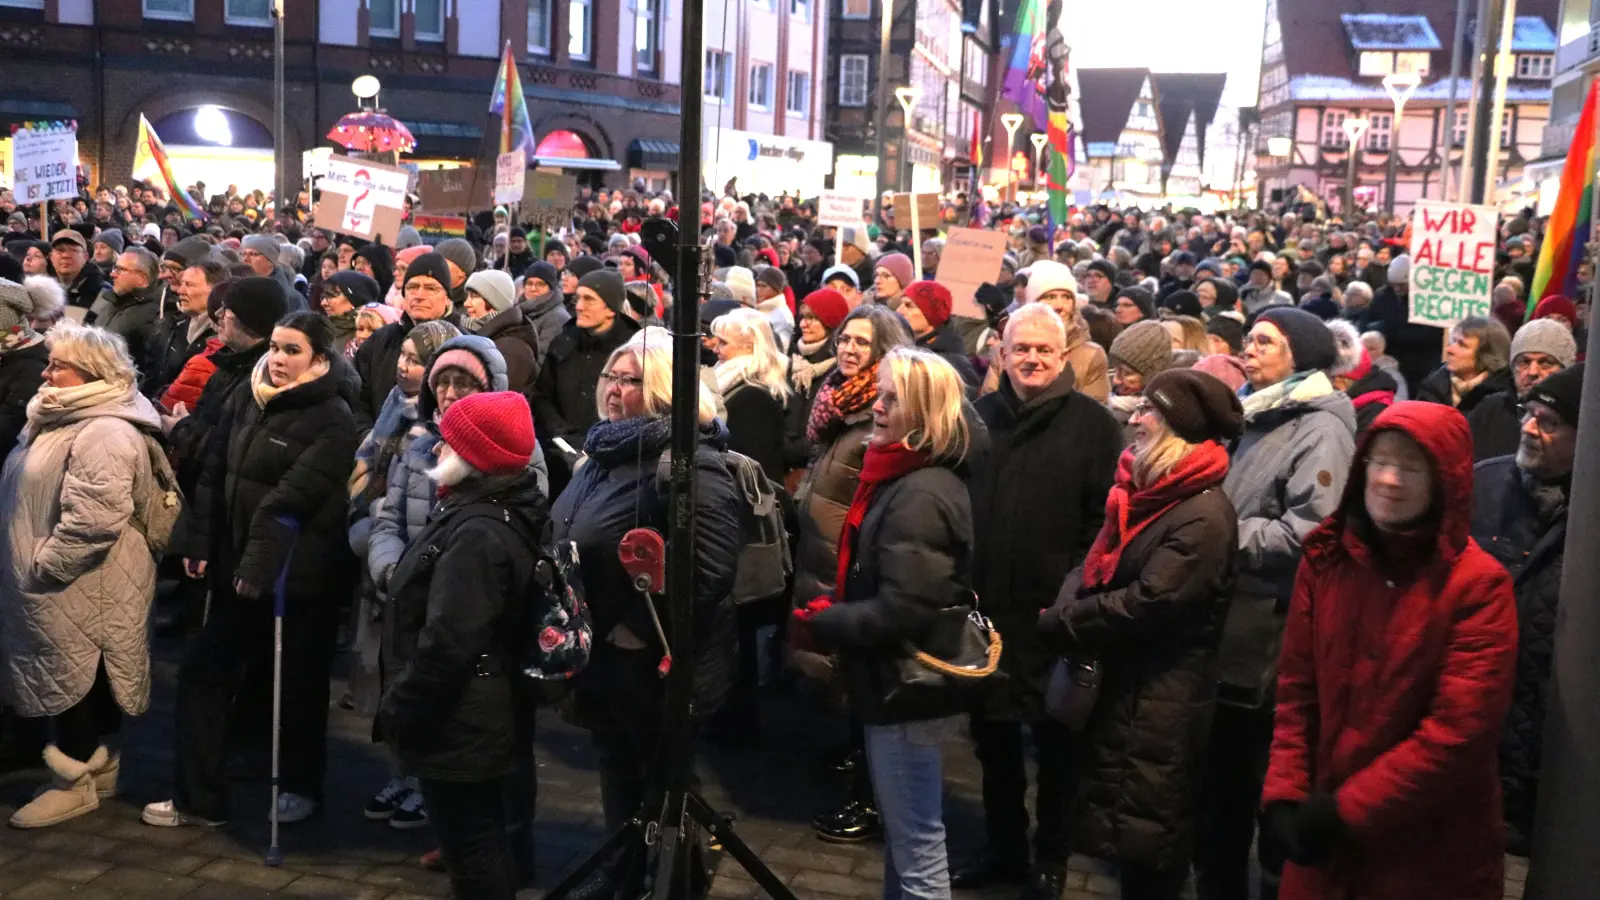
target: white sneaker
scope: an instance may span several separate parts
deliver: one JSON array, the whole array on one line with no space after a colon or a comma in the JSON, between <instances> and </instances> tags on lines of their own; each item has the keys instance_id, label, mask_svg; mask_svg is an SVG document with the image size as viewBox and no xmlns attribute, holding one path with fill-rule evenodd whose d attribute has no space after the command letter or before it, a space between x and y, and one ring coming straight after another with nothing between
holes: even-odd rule
<instances>
[{"instance_id":1,"label":"white sneaker","mask_svg":"<svg viewBox=\"0 0 1600 900\"><path fill-rule=\"evenodd\" d=\"M216 827L226 824L225 820L211 820L194 815L180 812L175 806L174 800L149 803L145 806L140 818L146 824L161 827L198 826L205 827Z\"/></svg>"},{"instance_id":2,"label":"white sneaker","mask_svg":"<svg viewBox=\"0 0 1600 900\"><path fill-rule=\"evenodd\" d=\"M278 795L277 810L279 824L287 824L300 822L310 817L316 812L317 806L316 802L304 796L289 792L283 792Z\"/></svg>"},{"instance_id":3,"label":"white sneaker","mask_svg":"<svg viewBox=\"0 0 1600 900\"><path fill-rule=\"evenodd\" d=\"M390 827L402 830L407 830L425 827L429 823L423 797L420 790L413 790L404 800L389 819Z\"/></svg>"}]
</instances>

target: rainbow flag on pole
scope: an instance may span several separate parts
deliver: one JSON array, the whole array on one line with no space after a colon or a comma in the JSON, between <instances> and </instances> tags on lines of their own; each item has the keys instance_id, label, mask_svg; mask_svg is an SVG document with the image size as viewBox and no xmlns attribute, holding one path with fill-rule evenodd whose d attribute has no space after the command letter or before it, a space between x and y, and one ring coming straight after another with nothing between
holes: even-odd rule
<instances>
[{"instance_id":1,"label":"rainbow flag on pole","mask_svg":"<svg viewBox=\"0 0 1600 900\"><path fill-rule=\"evenodd\" d=\"M1557 294L1573 298L1578 293L1577 268L1583 257L1593 226L1592 198L1597 161L1597 105L1600 101L1600 79L1591 82L1562 172L1558 197L1548 222L1528 298L1527 314L1530 318L1539 300Z\"/></svg>"},{"instance_id":2,"label":"rainbow flag on pole","mask_svg":"<svg viewBox=\"0 0 1600 900\"><path fill-rule=\"evenodd\" d=\"M1045 45L1044 12L1041 7L1041 0L1023 0L1017 11L1012 33L1002 39L1002 53L1008 61L1000 95L1016 104L1018 111L1027 117L1033 131L1044 131L1047 125L1047 106L1045 96L1045 80L1047 72Z\"/></svg>"},{"instance_id":3,"label":"rainbow flag on pole","mask_svg":"<svg viewBox=\"0 0 1600 900\"><path fill-rule=\"evenodd\" d=\"M522 148L531 161L535 146L533 134L518 70L510 42L507 41L489 106L489 112L501 116L500 154L507 153L517 148Z\"/></svg>"},{"instance_id":4,"label":"rainbow flag on pole","mask_svg":"<svg viewBox=\"0 0 1600 900\"><path fill-rule=\"evenodd\" d=\"M186 219L203 219L205 214L196 201L179 184L173 172L168 155L156 132L141 112L132 175L137 180L149 180L158 177L165 186L167 194L177 203Z\"/></svg>"}]
</instances>

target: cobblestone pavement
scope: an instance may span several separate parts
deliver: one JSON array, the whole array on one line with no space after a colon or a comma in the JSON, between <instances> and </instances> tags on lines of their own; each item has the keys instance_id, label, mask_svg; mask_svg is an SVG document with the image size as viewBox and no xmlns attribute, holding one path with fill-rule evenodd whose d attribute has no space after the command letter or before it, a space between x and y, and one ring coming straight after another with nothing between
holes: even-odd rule
<instances>
[{"instance_id":1,"label":"cobblestone pavement","mask_svg":"<svg viewBox=\"0 0 1600 900\"><path fill-rule=\"evenodd\" d=\"M151 713L128 724L121 794L94 813L53 828L26 832L0 826L0 896L10 900L145 898L245 900L262 897L343 898L402 900L449 896L445 876L422 870L416 860L431 844L426 829L404 832L362 819L360 808L387 775L379 750L367 741L368 722L336 708L330 726L328 807L317 819L283 828L284 867L268 869L261 860L268 842L266 782L235 783L233 824L220 830L154 828L137 820L143 803L169 797L175 647L161 646ZM738 817L736 831L801 898L870 900L881 893L881 845L835 846L813 839L808 819L843 795L840 777L819 771L818 750L843 739L842 725L779 697L766 708L768 729L753 745L736 750L707 747L700 766L709 803ZM604 838L592 747L585 734L548 714L540 718L537 879L525 897L539 897ZM982 842L978 771L969 746L958 740L946 748L946 811L952 859L970 858ZM1108 900L1118 894L1111 868L1092 860L1074 858L1065 900ZM722 860L712 896L731 900L763 894L730 857ZM42 771L15 773L0 780L0 817L7 817L43 779ZM964 895L959 900L1012 900L1015 888ZM1520 897L1525 867L1511 868L1507 897Z\"/></svg>"}]
</instances>

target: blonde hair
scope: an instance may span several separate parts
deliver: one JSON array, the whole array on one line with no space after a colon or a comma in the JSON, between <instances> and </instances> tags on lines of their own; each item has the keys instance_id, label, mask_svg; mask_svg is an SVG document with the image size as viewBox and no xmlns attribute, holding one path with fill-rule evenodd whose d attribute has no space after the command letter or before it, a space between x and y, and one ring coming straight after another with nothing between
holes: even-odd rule
<instances>
[{"instance_id":1,"label":"blonde hair","mask_svg":"<svg viewBox=\"0 0 1600 900\"><path fill-rule=\"evenodd\" d=\"M46 335L46 345L58 357L94 379L122 386L132 386L138 374L125 340L121 335L93 326L83 325L69 319L57 323Z\"/></svg>"},{"instance_id":2,"label":"blonde hair","mask_svg":"<svg viewBox=\"0 0 1600 900\"><path fill-rule=\"evenodd\" d=\"M961 460L970 449L971 435L962 411L966 387L953 367L938 355L920 348L900 346L886 354L881 364L889 371L899 404L909 424L904 443L913 450L925 450L937 458Z\"/></svg>"},{"instance_id":3,"label":"blonde hair","mask_svg":"<svg viewBox=\"0 0 1600 900\"><path fill-rule=\"evenodd\" d=\"M1161 317L1164 328L1167 322L1177 323L1180 329L1180 345L1179 350L1192 350L1197 351L1204 355L1209 353L1209 344L1204 324L1200 320L1190 316L1168 314Z\"/></svg>"},{"instance_id":4,"label":"blonde hair","mask_svg":"<svg viewBox=\"0 0 1600 900\"><path fill-rule=\"evenodd\" d=\"M356 309L355 321L358 326L365 324L370 330L375 331L385 326L386 322L382 316L376 310L365 307Z\"/></svg>"},{"instance_id":5,"label":"blonde hair","mask_svg":"<svg viewBox=\"0 0 1600 900\"><path fill-rule=\"evenodd\" d=\"M1186 441L1172 431L1164 418L1156 411L1149 416L1153 423L1146 428L1153 431L1150 441L1144 446L1135 448L1133 475L1134 485L1138 488L1147 487L1164 477L1171 469L1197 446Z\"/></svg>"},{"instance_id":6,"label":"blonde hair","mask_svg":"<svg viewBox=\"0 0 1600 900\"><path fill-rule=\"evenodd\" d=\"M740 308L718 317L711 324L711 333L729 344L749 344L754 362L746 371L744 380L752 385L762 389L781 402L786 400L791 392L787 379L787 359L778 351L771 326L764 314L754 309Z\"/></svg>"},{"instance_id":7,"label":"blonde hair","mask_svg":"<svg viewBox=\"0 0 1600 900\"><path fill-rule=\"evenodd\" d=\"M611 353L604 367L604 371L611 371L616 362L625 355L633 357L638 363L644 383L645 415L660 417L669 416L672 404L672 376L673 354L670 333L658 326L650 326L640 330L624 345ZM697 419L700 425L708 425L716 416L716 400L703 382L698 382ZM601 420L606 419L605 390L601 388L596 390L596 411Z\"/></svg>"}]
</instances>

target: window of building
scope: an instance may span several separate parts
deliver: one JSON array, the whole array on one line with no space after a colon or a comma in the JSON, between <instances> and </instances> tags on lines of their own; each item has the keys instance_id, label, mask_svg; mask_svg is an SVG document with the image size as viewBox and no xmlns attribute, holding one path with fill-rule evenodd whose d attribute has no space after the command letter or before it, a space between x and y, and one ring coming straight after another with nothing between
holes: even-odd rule
<instances>
[{"instance_id":1,"label":"window of building","mask_svg":"<svg viewBox=\"0 0 1600 900\"><path fill-rule=\"evenodd\" d=\"M415 34L417 39L423 41L442 41L444 37L444 0L414 0Z\"/></svg>"},{"instance_id":2,"label":"window of building","mask_svg":"<svg viewBox=\"0 0 1600 900\"><path fill-rule=\"evenodd\" d=\"M1553 71L1553 56L1546 54L1523 54L1517 56L1517 76L1521 78L1547 79L1552 77Z\"/></svg>"},{"instance_id":3,"label":"window of building","mask_svg":"<svg viewBox=\"0 0 1600 900\"><path fill-rule=\"evenodd\" d=\"M811 15L811 0L790 0L790 13L793 18L803 21L809 22Z\"/></svg>"},{"instance_id":4,"label":"window of building","mask_svg":"<svg viewBox=\"0 0 1600 900\"><path fill-rule=\"evenodd\" d=\"M840 57L839 104L843 107L866 107L868 99L868 86L869 56L862 54L845 54Z\"/></svg>"},{"instance_id":5,"label":"window of building","mask_svg":"<svg viewBox=\"0 0 1600 900\"><path fill-rule=\"evenodd\" d=\"M192 21L194 12L193 5L193 0L143 0L143 14L144 18L171 20ZM14 5L1 1L0 5Z\"/></svg>"},{"instance_id":6,"label":"window of building","mask_svg":"<svg viewBox=\"0 0 1600 900\"><path fill-rule=\"evenodd\" d=\"M1500 135L1500 147L1503 149L1509 148L1513 141L1512 133L1513 121L1513 110L1507 107L1503 112Z\"/></svg>"},{"instance_id":7,"label":"window of building","mask_svg":"<svg viewBox=\"0 0 1600 900\"><path fill-rule=\"evenodd\" d=\"M1366 148L1370 150L1388 150L1390 146L1392 129L1392 113L1374 113L1368 115L1369 125L1366 134Z\"/></svg>"},{"instance_id":8,"label":"window of building","mask_svg":"<svg viewBox=\"0 0 1600 900\"><path fill-rule=\"evenodd\" d=\"M528 35L527 48L529 52L542 55L551 55L550 26L551 0L529 0L528 15ZM371 0L375 7L378 0Z\"/></svg>"},{"instance_id":9,"label":"window of building","mask_svg":"<svg viewBox=\"0 0 1600 900\"><path fill-rule=\"evenodd\" d=\"M45 5L44 0L0 0L0 7L10 7L30 9L43 9Z\"/></svg>"},{"instance_id":10,"label":"window of building","mask_svg":"<svg viewBox=\"0 0 1600 900\"><path fill-rule=\"evenodd\" d=\"M846 19L866 19L871 17L872 0L841 0L842 6L842 17Z\"/></svg>"},{"instance_id":11,"label":"window of building","mask_svg":"<svg viewBox=\"0 0 1600 900\"><path fill-rule=\"evenodd\" d=\"M981 86L986 85L988 64L988 55L976 42L969 40L964 40L965 54L965 70L967 79L974 84Z\"/></svg>"},{"instance_id":12,"label":"window of building","mask_svg":"<svg viewBox=\"0 0 1600 900\"><path fill-rule=\"evenodd\" d=\"M772 105L773 75L773 66L766 63L756 63L751 66L747 100L750 107L761 109L770 109Z\"/></svg>"},{"instance_id":13,"label":"window of building","mask_svg":"<svg viewBox=\"0 0 1600 900\"><path fill-rule=\"evenodd\" d=\"M228 25L271 26L271 0L225 0L225 20Z\"/></svg>"},{"instance_id":14,"label":"window of building","mask_svg":"<svg viewBox=\"0 0 1600 900\"><path fill-rule=\"evenodd\" d=\"M809 77L807 73L790 69L787 73L785 110L787 114L802 117L808 115L810 108L809 85Z\"/></svg>"},{"instance_id":15,"label":"window of building","mask_svg":"<svg viewBox=\"0 0 1600 900\"><path fill-rule=\"evenodd\" d=\"M1359 74L1363 76L1384 76L1392 73L1394 65L1394 54L1390 52L1362 51L1359 57Z\"/></svg>"},{"instance_id":16,"label":"window of building","mask_svg":"<svg viewBox=\"0 0 1600 900\"><path fill-rule=\"evenodd\" d=\"M1339 110L1328 110L1323 113L1321 145L1325 147L1347 147L1348 139L1343 129L1343 124L1348 115L1347 111Z\"/></svg>"},{"instance_id":17,"label":"window of building","mask_svg":"<svg viewBox=\"0 0 1600 900\"><path fill-rule=\"evenodd\" d=\"M592 0L569 0L569 31L568 54L571 59L584 61L591 60L592 46L591 36L592 30Z\"/></svg>"},{"instance_id":18,"label":"window of building","mask_svg":"<svg viewBox=\"0 0 1600 900\"><path fill-rule=\"evenodd\" d=\"M1396 73L1407 74L1416 74L1422 76L1428 75L1431 54L1424 52L1402 52L1396 54L1394 69Z\"/></svg>"},{"instance_id":19,"label":"window of building","mask_svg":"<svg viewBox=\"0 0 1600 900\"><path fill-rule=\"evenodd\" d=\"M379 37L399 37L399 0L370 0L369 7L369 35Z\"/></svg>"},{"instance_id":20,"label":"window of building","mask_svg":"<svg viewBox=\"0 0 1600 900\"><path fill-rule=\"evenodd\" d=\"M637 63L636 67L639 72L652 73L656 71L659 45L659 0L636 0L635 44Z\"/></svg>"},{"instance_id":21,"label":"window of building","mask_svg":"<svg viewBox=\"0 0 1600 900\"><path fill-rule=\"evenodd\" d=\"M1465 146L1469 118L1469 112L1464 110L1456 110L1452 129L1451 142L1453 146Z\"/></svg>"},{"instance_id":22,"label":"window of building","mask_svg":"<svg viewBox=\"0 0 1600 900\"><path fill-rule=\"evenodd\" d=\"M731 70L732 55L727 52L715 49L706 49L705 54L705 64L703 93L706 98L727 103L731 98L732 85Z\"/></svg>"}]
</instances>

